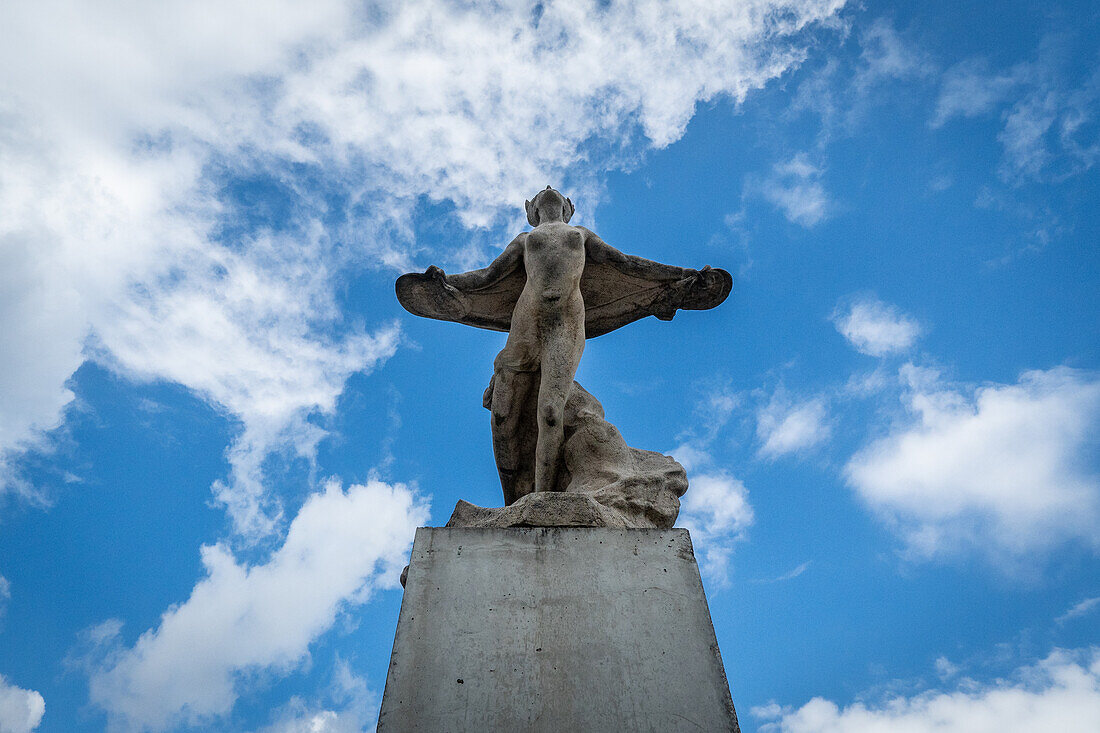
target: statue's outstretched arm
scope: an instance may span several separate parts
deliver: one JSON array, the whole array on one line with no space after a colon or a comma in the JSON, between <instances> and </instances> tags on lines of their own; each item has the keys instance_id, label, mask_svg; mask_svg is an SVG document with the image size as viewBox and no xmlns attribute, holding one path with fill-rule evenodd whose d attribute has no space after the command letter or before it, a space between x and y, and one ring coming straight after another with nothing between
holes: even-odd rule
<instances>
[{"instance_id":1,"label":"statue's outstretched arm","mask_svg":"<svg viewBox=\"0 0 1100 733\"><path fill-rule=\"evenodd\" d=\"M586 233L586 256L590 262L610 264L625 274L631 275L650 280L681 280L698 274L697 270L668 265L626 254L607 244L597 235L584 227L579 227Z\"/></svg>"},{"instance_id":2,"label":"statue's outstretched arm","mask_svg":"<svg viewBox=\"0 0 1100 733\"><path fill-rule=\"evenodd\" d=\"M525 234L519 234L488 267L464 273L446 275L445 280L448 284L465 291L475 290L491 285L510 273L522 264Z\"/></svg>"}]
</instances>

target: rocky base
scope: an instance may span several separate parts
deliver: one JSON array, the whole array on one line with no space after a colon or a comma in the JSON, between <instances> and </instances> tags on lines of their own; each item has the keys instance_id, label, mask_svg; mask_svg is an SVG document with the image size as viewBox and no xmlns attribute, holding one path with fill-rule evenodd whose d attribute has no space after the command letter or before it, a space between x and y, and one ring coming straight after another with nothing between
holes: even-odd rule
<instances>
[{"instance_id":1,"label":"rocky base","mask_svg":"<svg viewBox=\"0 0 1100 733\"><path fill-rule=\"evenodd\" d=\"M565 408L563 459L555 491L533 492L533 462L519 461L525 470L502 470L502 477L506 474L514 478L506 484L505 497L509 497L508 485L519 495L509 506L485 509L461 500L457 506L447 527L602 527L624 529L672 529L680 508L679 499L689 487L683 467L670 456L628 446L619 431L606 420L602 404L575 381ZM494 386L492 382L486 392L485 405L490 405ZM524 481L514 481L517 475L525 475ZM531 447L536 436L528 436Z\"/></svg>"},{"instance_id":2,"label":"rocky base","mask_svg":"<svg viewBox=\"0 0 1100 733\"><path fill-rule=\"evenodd\" d=\"M652 524L641 525L618 510L601 505L590 494L575 492L542 492L525 495L511 505L497 508L484 508L460 499L445 527L480 528L546 527L601 527L622 529L629 528L651 528Z\"/></svg>"}]
</instances>

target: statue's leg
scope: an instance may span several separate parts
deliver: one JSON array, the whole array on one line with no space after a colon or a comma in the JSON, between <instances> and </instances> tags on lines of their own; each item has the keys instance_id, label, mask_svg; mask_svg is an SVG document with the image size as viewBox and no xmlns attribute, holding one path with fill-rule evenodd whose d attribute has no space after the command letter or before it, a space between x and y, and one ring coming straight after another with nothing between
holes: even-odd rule
<instances>
[{"instance_id":1,"label":"statue's leg","mask_svg":"<svg viewBox=\"0 0 1100 733\"><path fill-rule=\"evenodd\" d=\"M537 413L538 434L535 455L535 491L551 491L555 489L558 475L563 461L562 448L564 440L564 428L565 406L571 391L575 374L584 346L583 324L579 330L567 327L557 328L547 337L543 347L541 378L538 392Z\"/></svg>"},{"instance_id":2,"label":"statue's leg","mask_svg":"<svg viewBox=\"0 0 1100 733\"><path fill-rule=\"evenodd\" d=\"M497 357L492 385L492 393L489 403L494 453L506 505L534 490L536 428L534 414L539 374L536 364L533 371L524 363L514 360L506 349Z\"/></svg>"}]
</instances>

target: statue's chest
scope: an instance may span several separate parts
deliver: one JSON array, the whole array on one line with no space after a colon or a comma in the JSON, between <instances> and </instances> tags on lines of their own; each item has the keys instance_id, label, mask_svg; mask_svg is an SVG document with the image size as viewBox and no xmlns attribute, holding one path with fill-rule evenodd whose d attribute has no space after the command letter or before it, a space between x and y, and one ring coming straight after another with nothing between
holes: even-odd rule
<instances>
[{"instance_id":1,"label":"statue's chest","mask_svg":"<svg viewBox=\"0 0 1100 733\"><path fill-rule=\"evenodd\" d=\"M546 231L535 230L529 233L526 240L526 252L528 256L537 259L556 259L573 260L584 257L584 242L583 235L576 229L570 227L566 228Z\"/></svg>"}]
</instances>

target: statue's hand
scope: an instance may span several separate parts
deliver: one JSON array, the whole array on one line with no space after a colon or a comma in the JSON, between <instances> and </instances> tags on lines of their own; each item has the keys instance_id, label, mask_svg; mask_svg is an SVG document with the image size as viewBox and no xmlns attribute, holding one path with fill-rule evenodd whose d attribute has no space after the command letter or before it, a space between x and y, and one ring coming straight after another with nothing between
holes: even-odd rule
<instances>
[{"instance_id":1,"label":"statue's hand","mask_svg":"<svg viewBox=\"0 0 1100 733\"><path fill-rule=\"evenodd\" d=\"M458 295L459 291L455 286L448 282L446 273L440 268L432 264L426 269L424 274L436 282L441 290L454 296Z\"/></svg>"},{"instance_id":2,"label":"statue's hand","mask_svg":"<svg viewBox=\"0 0 1100 733\"><path fill-rule=\"evenodd\" d=\"M691 280L691 285L694 285L702 280L703 281L707 280L706 275L712 268L708 265L699 270L691 269L687 270L687 279Z\"/></svg>"}]
</instances>

